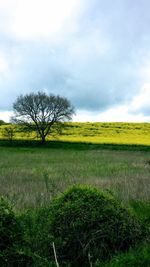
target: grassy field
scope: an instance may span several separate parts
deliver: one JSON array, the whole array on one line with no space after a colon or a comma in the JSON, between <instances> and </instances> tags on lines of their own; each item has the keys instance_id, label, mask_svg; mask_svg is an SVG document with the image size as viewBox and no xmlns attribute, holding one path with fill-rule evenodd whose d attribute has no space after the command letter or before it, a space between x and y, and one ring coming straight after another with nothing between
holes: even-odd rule
<instances>
[{"instance_id":1,"label":"grassy field","mask_svg":"<svg viewBox=\"0 0 150 267\"><path fill-rule=\"evenodd\" d=\"M62 135L59 140L70 141L88 142L97 143L104 143L125 144L137 144L150 145L150 124L146 123L71 123L66 125L66 129L62 132Z\"/></svg>"},{"instance_id":2,"label":"grassy field","mask_svg":"<svg viewBox=\"0 0 150 267\"><path fill-rule=\"evenodd\" d=\"M122 200L126 202L130 200L150 201L150 185L149 181L150 175L150 151L144 151L120 150L118 147L118 150L106 149L96 146L78 146L68 145L64 143L62 147L56 143L51 147L5 147L3 145L0 149L0 194L5 196L13 202L18 209L26 208L30 206L35 207L45 204L51 198L61 192L69 186L73 184L77 184L81 183L93 185L97 187L111 190Z\"/></svg>"},{"instance_id":3,"label":"grassy field","mask_svg":"<svg viewBox=\"0 0 150 267\"><path fill-rule=\"evenodd\" d=\"M97 187L112 190L118 197L124 201L135 200L150 201L150 185L149 181L150 175L150 123L66 123L64 129L59 137L53 136L52 140L57 139L57 141L50 142L44 147L38 145L36 139L36 133L31 133L27 135L19 132L18 128L14 125L15 131L15 140L10 148L8 141L1 141L0 156L0 194L5 196L15 203L17 208L25 208L31 206L35 207L44 204L51 198L69 186L78 183L91 184ZM0 126L1 139L3 139L3 133L4 127L9 127L9 125ZM25 139L29 141L34 137L34 142L30 143L21 141Z\"/></svg>"},{"instance_id":4,"label":"grassy field","mask_svg":"<svg viewBox=\"0 0 150 267\"><path fill-rule=\"evenodd\" d=\"M64 123L64 128L59 136L54 133L53 131L53 135L47 137L47 140L54 140L76 142L87 142L99 144L104 144L102 143L111 144L125 144L146 145L150 146L150 123L89 123L69 123ZM37 136L35 132L27 133L21 132L17 126L14 126L14 130L15 134L14 139L21 140L37 140ZM9 125L0 126L0 139L6 139L3 133L5 127L9 127Z\"/></svg>"},{"instance_id":5,"label":"grassy field","mask_svg":"<svg viewBox=\"0 0 150 267\"><path fill-rule=\"evenodd\" d=\"M0 127L0 196L3 196L11 202L17 215L21 215L31 208L31 218L34 217L39 208L44 210L55 196L58 195L70 186L74 184L88 184L103 190L109 190L111 193L128 207L132 207L132 210L138 218L142 221L143 225L149 225L150 219L150 124L106 123L68 123L60 136L53 136L43 147L38 140L34 132L27 134L20 133L18 128L14 126L15 134L15 138L12 143L4 138L3 133L4 127L9 127L9 125ZM126 266L149 267L149 243L147 242L134 249L113 259L107 266ZM39 245L39 237L36 229L40 229L37 221L33 228L33 233L28 237L31 244L33 239L33 248ZM43 226L40 232L40 239L43 235ZM40 252L44 242L41 238ZM100 263L94 267L104 266Z\"/></svg>"}]
</instances>

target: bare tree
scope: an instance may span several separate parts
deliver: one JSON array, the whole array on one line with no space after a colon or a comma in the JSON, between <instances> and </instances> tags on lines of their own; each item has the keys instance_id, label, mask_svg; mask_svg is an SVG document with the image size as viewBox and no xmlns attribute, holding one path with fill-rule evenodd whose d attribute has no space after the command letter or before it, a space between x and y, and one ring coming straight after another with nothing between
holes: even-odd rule
<instances>
[{"instance_id":1,"label":"bare tree","mask_svg":"<svg viewBox=\"0 0 150 267\"><path fill-rule=\"evenodd\" d=\"M21 124L31 129L32 129L36 130L41 139L42 143L45 143L46 136L50 134L52 130L52 129L56 124L66 120L71 120L71 118L74 113L74 109L71 104L66 98L58 96L52 95L53 94L47 95L46 93L42 92L37 92L39 93L32 93L25 95L20 95L16 100L13 105L14 113L13 121L17 123Z\"/></svg>"}]
</instances>

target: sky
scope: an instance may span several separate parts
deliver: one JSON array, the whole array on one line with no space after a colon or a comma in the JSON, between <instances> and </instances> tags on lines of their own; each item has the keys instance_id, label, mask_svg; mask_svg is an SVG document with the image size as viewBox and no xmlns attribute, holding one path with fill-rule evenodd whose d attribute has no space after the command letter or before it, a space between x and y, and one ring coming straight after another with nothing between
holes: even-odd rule
<instances>
[{"instance_id":1,"label":"sky","mask_svg":"<svg viewBox=\"0 0 150 267\"><path fill-rule=\"evenodd\" d=\"M13 110L13 103L20 94L24 95L31 92L44 91L44 92L67 97L75 108L77 114L73 117L73 121L109 121L150 122L150 11L150 0L138 0L134 1L128 0L32 0L0 0L0 118L8 122Z\"/></svg>"}]
</instances>

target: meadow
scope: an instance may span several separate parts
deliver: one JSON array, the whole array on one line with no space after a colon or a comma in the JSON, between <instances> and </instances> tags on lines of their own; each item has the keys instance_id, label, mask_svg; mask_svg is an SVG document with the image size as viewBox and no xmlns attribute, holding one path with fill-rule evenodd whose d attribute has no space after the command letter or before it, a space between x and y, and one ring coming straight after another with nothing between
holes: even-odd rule
<instances>
[{"instance_id":1,"label":"meadow","mask_svg":"<svg viewBox=\"0 0 150 267\"><path fill-rule=\"evenodd\" d=\"M8 140L1 140L0 157L0 194L5 196L11 200L17 208L25 208L31 206L35 207L43 204L53 197L61 192L69 186L73 184L81 183L88 184L101 188L111 190L123 201L136 200L144 200L149 201L150 197L150 185L149 181L150 173L150 123L65 123L65 126L58 137L54 133L51 138L51 142L48 141L44 147L38 145L37 137L35 133L21 133L17 126L13 126L15 129L14 141L10 147ZM0 127L0 138L3 139L3 131L4 127L9 127L9 125L4 125ZM34 141L30 143L32 137Z\"/></svg>"},{"instance_id":2,"label":"meadow","mask_svg":"<svg viewBox=\"0 0 150 267\"><path fill-rule=\"evenodd\" d=\"M69 123L64 126L66 126L61 135L59 138L64 141L69 141L88 142L101 144L105 143L110 144L127 144L146 145L150 145L150 123L92 123L88 122L90 123Z\"/></svg>"},{"instance_id":3,"label":"meadow","mask_svg":"<svg viewBox=\"0 0 150 267\"><path fill-rule=\"evenodd\" d=\"M72 142L94 143L95 144L118 144L122 145L123 144L128 145L126 144L135 145L145 145L150 146L150 123L105 123L96 122L92 123L90 122L84 123L80 123L70 122L68 123L64 123L59 135L54 131L47 138L48 141L55 140L59 141ZM22 132L20 128L16 125L13 125L14 133L14 139L19 140L38 140L36 132ZM0 125L0 139L7 139L4 135L4 129L9 127L9 123L8 125Z\"/></svg>"},{"instance_id":4,"label":"meadow","mask_svg":"<svg viewBox=\"0 0 150 267\"><path fill-rule=\"evenodd\" d=\"M47 207L53 199L69 187L73 185L83 184L93 186L101 190L106 190L126 206L132 208L132 210L141 221L150 221L150 124L146 123L66 123L64 128L59 136L54 135L49 137L47 142L43 147L39 142L34 132L26 134L21 133L16 126L14 139L11 144L7 139L3 137L3 129L9 125L0 127L1 138L0 143L0 195L3 196L13 204L13 208L17 214L21 214L29 209L35 210L41 208ZM131 251L128 258L136 257L140 252ZM146 251L142 250L143 255L149 251L146 244ZM112 266L120 266L115 263L115 265L112 261ZM122 259L117 261L122 262Z\"/></svg>"},{"instance_id":5,"label":"meadow","mask_svg":"<svg viewBox=\"0 0 150 267\"><path fill-rule=\"evenodd\" d=\"M121 200L125 201L134 200L149 201L150 197L150 185L149 181L150 175L150 153L147 151L128 151L103 149L99 148L94 149L94 147L81 149L72 148L71 146L66 149L64 143L64 148L58 147L54 148L44 147L1 147L0 152L0 194L5 196L13 202L15 206L19 209L30 207L36 207L44 204L49 201L49 199L63 191L69 186L73 184L89 184L104 189L112 190Z\"/></svg>"}]
</instances>

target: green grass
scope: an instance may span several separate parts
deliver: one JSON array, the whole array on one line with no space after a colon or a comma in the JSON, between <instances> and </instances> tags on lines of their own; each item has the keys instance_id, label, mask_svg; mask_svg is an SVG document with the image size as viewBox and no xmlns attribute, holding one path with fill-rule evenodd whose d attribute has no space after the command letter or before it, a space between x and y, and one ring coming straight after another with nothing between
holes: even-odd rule
<instances>
[{"instance_id":1,"label":"green grass","mask_svg":"<svg viewBox=\"0 0 150 267\"><path fill-rule=\"evenodd\" d=\"M137 146L135 151L129 150L109 149L109 147L106 149L100 146L88 145L78 146L66 144L66 148L64 143L51 143L45 147L40 146L34 147L23 147L19 146L17 147L1 146L0 151L0 194L5 196L12 201L18 209L26 208L30 206L35 207L46 204L53 196L58 194L72 184L89 184L100 188L112 190L121 200L128 202L131 200L149 201L150 197L150 186L149 182L150 172L150 155L149 151L137 151Z\"/></svg>"},{"instance_id":2,"label":"green grass","mask_svg":"<svg viewBox=\"0 0 150 267\"><path fill-rule=\"evenodd\" d=\"M134 249L131 249L129 252L121 254L113 259L113 260L107 263L104 267L149 267L150 265L150 244L148 243L144 243L146 244L143 244ZM104 265L100 264L98 264L94 267L101 267Z\"/></svg>"},{"instance_id":3,"label":"green grass","mask_svg":"<svg viewBox=\"0 0 150 267\"><path fill-rule=\"evenodd\" d=\"M4 196L11 201L17 213L21 213L29 208L32 210L41 207L47 207L52 198L60 193L73 184L87 184L95 186L99 188L111 191L117 198L133 209L134 214L146 225L150 227L150 185L149 181L150 177L150 124L145 123L68 123L59 137L49 137L49 141L44 146L40 145L35 133L28 134L21 134L16 126L15 131L16 131L15 138L11 145L2 135L4 125L0 127L0 196ZM111 261L107 266L121 267L124 266L134 266L138 267L149 266L149 246L147 243L124 254L120 255Z\"/></svg>"}]
</instances>

